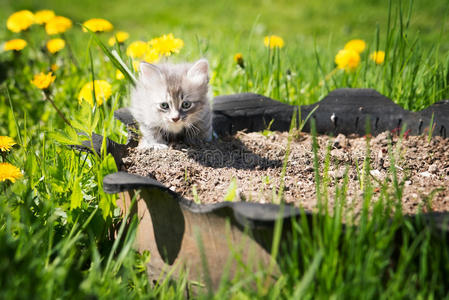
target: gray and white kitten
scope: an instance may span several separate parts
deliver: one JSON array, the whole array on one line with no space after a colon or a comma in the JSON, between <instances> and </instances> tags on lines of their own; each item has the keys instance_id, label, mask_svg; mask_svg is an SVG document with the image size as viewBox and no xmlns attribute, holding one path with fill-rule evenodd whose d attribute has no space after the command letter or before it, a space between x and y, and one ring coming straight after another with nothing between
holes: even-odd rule
<instances>
[{"instance_id":1,"label":"gray and white kitten","mask_svg":"<svg viewBox=\"0 0 449 300\"><path fill-rule=\"evenodd\" d=\"M211 111L208 93L208 62L203 58L194 63L171 64L167 63L155 65L144 62L140 62L140 74L139 79L131 94L131 112L138 123L143 136L138 147L142 149L162 149L167 148L167 143L174 140L181 139L188 143L194 143L199 140L212 140Z\"/></svg>"}]
</instances>

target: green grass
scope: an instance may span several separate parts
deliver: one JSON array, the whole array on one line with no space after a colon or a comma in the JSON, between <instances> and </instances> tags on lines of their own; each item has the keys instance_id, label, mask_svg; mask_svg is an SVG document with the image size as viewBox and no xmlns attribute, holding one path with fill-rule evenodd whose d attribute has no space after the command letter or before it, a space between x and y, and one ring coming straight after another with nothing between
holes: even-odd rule
<instances>
[{"instance_id":1,"label":"green grass","mask_svg":"<svg viewBox=\"0 0 449 300\"><path fill-rule=\"evenodd\" d=\"M0 135L12 136L18 145L2 158L20 168L25 176L14 183L0 181L0 299L41 298L183 298L189 282L184 277L174 280L166 279L153 286L146 280L145 265L152 253L138 254L132 250L136 220L122 238L123 243L114 242L111 229L117 227L121 218L115 205L116 195L105 194L102 188L102 178L117 169L111 156L80 153L65 146L68 141L80 142L77 132L95 132L121 143L126 142L126 130L113 116L113 110L129 105L129 84L115 79L115 69L88 33L83 33L77 25L66 34L79 66L73 64L67 48L56 56L50 56L39 50L48 38L38 26L23 34L11 34L1 22L0 38L4 40L21 36L30 43L20 56L0 51ZM0 19L4 21L11 12L25 8L33 10L49 8L78 22L94 17L106 17L119 29L130 31L132 40L145 39L171 32L184 40L185 46L173 61L193 60L205 55L211 63L211 84L214 95L241 92L255 92L298 105L314 103L337 87L372 87L385 94L407 109L418 110L449 96L449 62L446 19L449 7L445 1L415 1L411 11L409 2L391 1L391 5L380 1L251 1L127 1L42 1L0 1ZM341 220L354 221L342 211L346 201L347 177L334 193L339 204L330 213L327 207L330 157L322 166L314 159L317 196L324 216L281 225L292 227L292 235L284 241L277 234L272 254L278 256L282 273L267 287L268 270L253 274L244 269L232 281L225 281L214 295L216 299L287 298L443 298L448 292L449 253L444 238L419 222L411 222L396 208L401 199L403 182L398 179L393 164L388 179L380 185L379 196L374 196L368 158L359 168L359 181L364 209L357 221L358 227L343 227ZM351 38L364 38L369 47L362 55L362 62L355 72L335 71L334 55ZM80 88L93 77L111 82L114 94L105 104L94 108L79 104L77 99ZM57 113L51 103L44 102L41 92L30 84L33 75L46 70L56 61L59 65L50 96L75 128L70 129ZM270 52L263 45L263 36L276 33L284 38L286 47ZM377 49L385 50L388 57L382 66L369 61L369 53ZM245 65L244 70L232 60L236 51L243 54ZM103 33L99 38L105 42L110 35ZM212 297L205 291L198 298ZM393 156L396 150L392 147L389 154Z\"/></svg>"}]
</instances>

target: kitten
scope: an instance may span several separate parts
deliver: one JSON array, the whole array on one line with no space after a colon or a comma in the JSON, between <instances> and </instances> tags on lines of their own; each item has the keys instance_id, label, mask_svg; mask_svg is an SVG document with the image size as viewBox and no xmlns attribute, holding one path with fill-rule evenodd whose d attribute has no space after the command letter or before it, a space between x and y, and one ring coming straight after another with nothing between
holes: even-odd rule
<instances>
[{"instance_id":1,"label":"kitten","mask_svg":"<svg viewBox=\"0 0 449 300\"><path fill-rule=\"evenodd\" d=\"M212 140L211 111L208 93L208 62L203 58L192 64L185 63L181 64L163 64L155 65L144 62L140 62L140 75L137 83L131 94L131 112L138 123L143 136L139 144L139 148L165 149L169 141L181 139L190 144L194 143L199 140Z\"/></svg>"}]
</instances>

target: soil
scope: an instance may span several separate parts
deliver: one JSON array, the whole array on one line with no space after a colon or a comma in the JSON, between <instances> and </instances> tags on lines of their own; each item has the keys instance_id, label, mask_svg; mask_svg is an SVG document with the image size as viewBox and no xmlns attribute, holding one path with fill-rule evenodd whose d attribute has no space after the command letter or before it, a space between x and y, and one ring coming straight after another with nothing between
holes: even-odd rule
<instances>
[{"instance_id":1,"label":"soil","mask_svg":"<svg viewBox=\"0 0 449 300\"><path fill-rule=\"evenodd\" d=\"M283 181L282 201L310 210L317 210L317 196L315 180L314 156L311 135L303 133L291 135L290 151L284 174L283 169L289 134L277 132L253 133L240 132L233 136L195 146L189 146L182 144L174 144L165 150L141 150L131 147L123 161L128 172L145 176L151 176L186 198L204 203L213 203L226 200L241 201L249 201L262 203L279 202L278 192ZM419 210L426 211L449 211L449 139L434 137L429 141L427 136L405 136L401 138L394 132L384 132L375 137L346 136L341 134L336 137L318 136L318 164L323 200L327 192L330 209L336 204L336 191L341 189L347 179L346 206L359 213L363 200L363 188L369 176L375 201L388 198L397 199L396 195L402 191L402 206L404 213L415 213ZM368 176L364 176L363 167L369 148L370 170ZM396 172L397 184L399 188L395 189L393 168ZM330 163L326 169L326 157ZM392 160L395 167L391 168Z\"/></svg>"}]
</instances>

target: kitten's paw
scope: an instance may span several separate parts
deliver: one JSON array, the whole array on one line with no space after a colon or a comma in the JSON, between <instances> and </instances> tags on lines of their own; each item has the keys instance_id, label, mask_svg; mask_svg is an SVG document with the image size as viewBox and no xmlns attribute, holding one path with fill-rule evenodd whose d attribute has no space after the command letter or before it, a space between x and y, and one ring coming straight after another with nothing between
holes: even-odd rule
<instances>
[{"instance_id":1,"label":"kitten's paw","mask_svg":"<svg viewBox=\"0 0 449 300\"><path fill-rule=\"evenodd\" d=\"M164 144L155 144L151 145L152 149L155 150L161 150L168 149L168 145Z\"/></svg>"},{"instance_id":2,"label":"kitten's paw","mask_svg":"<svg viewBox=\"0 0 449 300\"><path fill-rule=\"evenodd\" d=\"M145 150L149 149L150 150L159 150L168 149L168 145L160 143L150 143L143 141L142 140L138 146L138 149Z\"/></svg>"}]
</instances>

